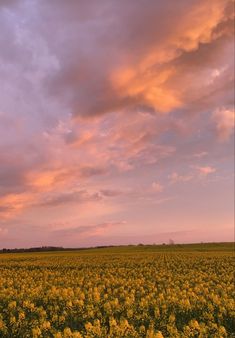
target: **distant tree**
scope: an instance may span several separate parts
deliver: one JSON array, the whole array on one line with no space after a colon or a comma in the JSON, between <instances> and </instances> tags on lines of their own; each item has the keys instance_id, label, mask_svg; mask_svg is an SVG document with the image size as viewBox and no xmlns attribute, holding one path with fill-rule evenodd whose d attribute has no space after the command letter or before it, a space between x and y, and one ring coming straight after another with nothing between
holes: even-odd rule
<instances>
[{"instance_id":1,"label":"distant tree","mask_svg":"<svg viewBox=\"0 0 235 338\"><path fill-rule=\"evenodd\" d=\"M170 239L169 240L169 245L174 245L175 244L174 240Z\"/></svg>"}]
</instances>

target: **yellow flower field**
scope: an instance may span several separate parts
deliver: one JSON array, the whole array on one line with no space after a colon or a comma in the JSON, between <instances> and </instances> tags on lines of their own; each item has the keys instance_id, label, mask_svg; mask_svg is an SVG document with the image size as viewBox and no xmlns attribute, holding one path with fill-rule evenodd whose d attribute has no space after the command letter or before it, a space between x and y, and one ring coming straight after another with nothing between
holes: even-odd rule
<instances>
[{"instance_id":1,"label":"yellow flower field","mask_svg":"<svg viewBox=\"0 0 235 338\"><path fill-rule=\"evenodd\" d=\"M104 337L146 337L150 338L173 337L233 337L235 309L234 303L233 264L233 248L229 244L221 249L211 247L207 250L206 245L200 246L173 247L163 246L143 246L42 253L0 254L0 337L53 337L57 338L68 337Z\"/></svg>"}]
</instances>

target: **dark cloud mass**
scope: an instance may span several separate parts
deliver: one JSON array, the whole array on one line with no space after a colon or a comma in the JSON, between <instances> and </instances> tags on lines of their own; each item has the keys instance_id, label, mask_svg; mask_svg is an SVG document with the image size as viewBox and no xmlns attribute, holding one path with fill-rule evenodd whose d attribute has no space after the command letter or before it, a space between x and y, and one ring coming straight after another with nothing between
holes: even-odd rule
<instances>
[{"instance_id":1,"label":"dark cloud mass","mask_svg":"<svg viewBox=\"0 0 235 338\"><path fill-rule=\"evenodd\" d=\"M213 92L218 87L217 83L205 83L202 78L211 76L213 70L224 66L223 54L219 55L221 49L226 51L232 44L233 35L232 16L230 11L231 1L214 1L213 6L207 1L181 1L174 4L170 1L163 2L149 1L147 6L141 1L137 1L134 6L132 1L126 1L122 3L115 1L90 2L86 4L80 1L71 2L69 6L63 2L57 2L56 11L52 11L56 5L52 2L43 2L39 3L39 10L46 23L43 27L37 21L37 29L41 30L44 37L58 58L60 65L60 70L53 78L49 79L49 86L54 95L64 96L74 115L92 116L108 113L119 110L132 110L139 107L145 106L158 111L167 111L180 107L192 109L195 104L196 100L203 100L205 89L214 99ZM229 80L227 76L219 85L218 91ZM224 71L231 71L232 63L232 58ZM203 49L207 49L207 56L203 57ZM213 102L209 102L205 107L209 106L213 108ZM55 40L51 42L51 36L57 36ZM184 86L185 81L189 82L189 86ZM183 62L187 57L188 63ZM195 69L195 60L198 61ZM208 56L210 64L208 69Z\"/></svg>"}]
</instances>

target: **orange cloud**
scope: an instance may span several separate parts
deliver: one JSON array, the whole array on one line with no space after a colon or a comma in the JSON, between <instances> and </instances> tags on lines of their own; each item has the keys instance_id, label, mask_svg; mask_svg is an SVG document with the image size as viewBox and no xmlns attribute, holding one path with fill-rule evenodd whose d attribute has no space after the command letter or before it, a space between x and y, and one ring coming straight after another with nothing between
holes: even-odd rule
<instances>
[{"instance_id":1,"label":"orange cloud","mask_svg":"<svg viewBox=\"0 0 235 338\"><path fill-rule=\"evenodd\" d=\"M164 41L157 42L147 49L145 55L132 65L125 65L113 70L111 74L111 82L117 96L121 98L128 97L128 102L133 105L140 104L148 106L159 112L168 112L190 103L193 98L192 89L196 94L199 99L205 95L201 90L204 75L203 60L201 60L202 68L198 68L198 72L190 74L185 69L178 66L176 68L174 63L180 59L185 54L199 50L202 44L211 44L221 36L213 33L220 23L229 19L225 14L226 7L228 3L225 1L214 1L212 7L210 1L198 2L189 9L187 15L183 16L175 24L174 28L165 37ZM219 71L212 70L211 76L215 79L221 75ZM231 35L231 31L225 33ZM208 87L212 84L212 80L208 85Z\"/></svg>"},{"instance_id":2,"label":"orange cloud","mask_svg":"<svg viewBox=\"0 0 235 338\"><path fill-rule=\"evenodd\" d=\"M111 77L112 84L119 96L125 96L134 97L149 106L154 107L157 111L166 112L170 111L174 108L181 106L181 104L175 93L169 88L165 88L165 83L173 76L174 70L173 68L165 70L159 70L158 73L153 73L148 71L148 67L141 72L137 65L137 69L126 68L114 71ZM139 68L142 68L142 65L139 65Z\"/></svg>"},{"instance_id":3,"label":"orange cloud","mask_svg":"<svg viewBox=\"0 0 235 338\"><path fill-rule=\"evenodd\" d=\"M30 205L34 199L34 195L29 192L26 193L12 194L5 195L4 197L0 198L0 206L1 204L0 211L1 217L6 219L14 217L15 215L19 213Z\"/></svg>"},{"instance_id":4,"label":"orange cloud","mask_svg":"<svg viewBox=\"0 0 235 338\"><path fill-rule=\"evenodd\" d=\"M69 182L73 177L70 172L70 168L68 168L61 166L61 168L55 169L53 169L53 160L52 158L52 163L50 163L51 169L49 170L40 170L36 171L36 170L27 173L27 178L26 180L28 185L32 190L40 192L54 190L57 188L62 186Z\"/></svg>"}]
</instances>

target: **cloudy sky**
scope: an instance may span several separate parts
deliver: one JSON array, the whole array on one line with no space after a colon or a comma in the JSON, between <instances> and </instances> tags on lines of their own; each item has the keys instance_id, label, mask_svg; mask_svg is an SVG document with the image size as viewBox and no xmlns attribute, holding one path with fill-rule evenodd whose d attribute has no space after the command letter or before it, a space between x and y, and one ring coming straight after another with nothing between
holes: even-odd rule
<instances>
[{"instance_id":1,"label":"cloudy sky","mask_svg":"<svg viewBox=\"0 0 235 338\"><path fill-rule=\"evenodd\" d=\"M162 243L172 239L176 242L225 241L233 240L233 134L234 114L233 91L234 80L233 1L227 0L121 0L0 0L0 184L0 247L25 247L47 245L80 246L139 243Z\"/></svg>"}]
</instances>

